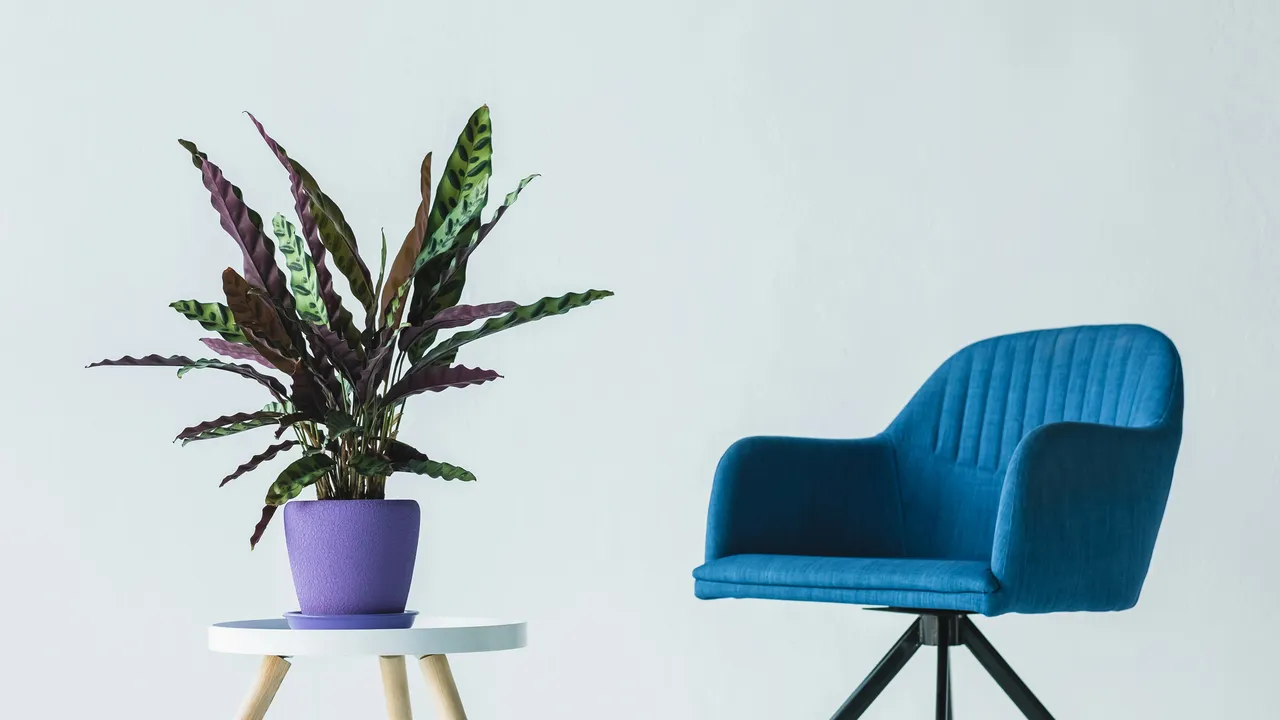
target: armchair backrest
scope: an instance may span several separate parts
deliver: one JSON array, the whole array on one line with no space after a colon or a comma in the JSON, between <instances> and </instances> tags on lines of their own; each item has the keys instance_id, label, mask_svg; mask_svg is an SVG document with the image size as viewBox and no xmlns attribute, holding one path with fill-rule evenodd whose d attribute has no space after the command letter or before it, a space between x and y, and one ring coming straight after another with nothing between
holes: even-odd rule
<instances>
[{"instance_id":1,"label":"armchair backrest","mask_svg":"<svg viewBox=\"0 0 1280 720\"><path fill-rule=\"evenodd\" d=\"M1179 357L1170 339L1154 329L1138 325L1110 325L1043 330L996 337L970 345L953 355L931 376L886 431L894 443L903 516L905 553L909 557L986 560L991 556L997 509L1007 465L1020 441L1034 428L1054 422L1073 421L1132 427L1167 424L1180 429L1182 413L1182 377Z\"/></svg>"}]
</instances>

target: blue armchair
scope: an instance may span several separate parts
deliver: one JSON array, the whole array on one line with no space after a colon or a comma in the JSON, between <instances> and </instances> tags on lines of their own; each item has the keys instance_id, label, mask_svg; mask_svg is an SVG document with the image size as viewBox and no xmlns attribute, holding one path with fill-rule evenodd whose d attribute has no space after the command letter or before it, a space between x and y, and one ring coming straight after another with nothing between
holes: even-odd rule
<instances>
[{"instance_id":1,"label":"blue armchair","mask_svg":"<svg viewBox=\"0 0 1280 720\"><path fill-rule=\"evenodd\" d=\"M867 439L841 440L752 436L730 446L717 468L710 502L705 563L694 571L697 598L752 598L850 603L917 615L911 627L832 719L853 720L863 712L922 644L938 647L937 719L952 717L948 647L966 645L1029 719L1051 720L1051 716L980 633L968 615L1124 610L1135 605L1145 578L1168 495L1181 436L1183 394L1180 358L1170 339L1149 327L1121 324L1035 331L987 339L959 351L935 372L883 434Z\"/></svg>"}]
</instances>

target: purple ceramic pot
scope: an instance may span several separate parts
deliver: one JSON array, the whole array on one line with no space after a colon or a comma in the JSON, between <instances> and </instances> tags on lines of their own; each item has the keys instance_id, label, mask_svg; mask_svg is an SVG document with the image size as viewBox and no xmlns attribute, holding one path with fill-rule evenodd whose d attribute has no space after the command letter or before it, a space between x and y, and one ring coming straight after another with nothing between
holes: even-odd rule
<instances>
[{"instance_id":1,"label":"purple ceramic pot","mask_svg":"<svg viewBox=\"0 0 1280 720\"><path fill-rule=\"evenodd\" d=\"M293 500L283 506L286 542L295 588L302 613L309 615L343 615L401 613L405 611L414 569L420 526L420 508L415 500L333 500L303 501Z\"/></svg>"}]
</instances>

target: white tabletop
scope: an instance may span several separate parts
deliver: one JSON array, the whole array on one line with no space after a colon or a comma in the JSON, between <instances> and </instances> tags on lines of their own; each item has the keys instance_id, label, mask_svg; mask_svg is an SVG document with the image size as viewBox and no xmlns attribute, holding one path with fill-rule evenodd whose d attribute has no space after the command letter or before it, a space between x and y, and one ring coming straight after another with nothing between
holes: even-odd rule
<instances>
[{"instance_id":1,"label":"white tabletop","mask_svg":"<svg viewBox=\"0 0 1280 720\"><path fill-rule=\"evenodd\" d=\"M412 628L367 630L291 630L283 617L219 623L208 627L209 648L215 652L283 656L417 656L505 650L524 647L526 643L526 623L481 618L429 617L418 616Z\"/></svg>"}]
</instances>

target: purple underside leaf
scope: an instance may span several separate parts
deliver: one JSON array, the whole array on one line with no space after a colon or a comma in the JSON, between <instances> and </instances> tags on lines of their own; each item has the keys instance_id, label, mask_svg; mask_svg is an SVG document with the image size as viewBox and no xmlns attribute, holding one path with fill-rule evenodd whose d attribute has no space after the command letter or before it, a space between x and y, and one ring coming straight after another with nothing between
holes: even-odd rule
<instances>
[{"instance_id":1,"label":"purple underside leaf","mask_svg":"<svg viewBox=\"0 0 1280 720\"><path fill-rule=\"evenodd\" d=\"M337 399L342 397L344 392L333 365L329 358L326 355L320 354L316 357L316 371L322 384L332 398Z\"/></svg>"},{"instance_id":2,"label":"purple underside leaf","mask_svg":"<svg viewBox=\"0 0 1280 720\"><path fill-rule=\"evenodd\" d=\"M361 375L360 371L362 364L356 353L340 335L329 328L316 326L314 331L320 342L321 348L324 353L337 369L353 385L357 384Z\"/></svg>"},{"instance_id":3,"label":"purple underside leaf","mask_svg":"<svg viewBox=\"0 0 1280 720\"><path fill-rule=\"evenodd\" d=\"M295 204L295 209L301 222L304 237L316 236L316 224L310 211L309 202L301 178L294 169L284 149L266 132L264 127L252 113L245 112L273 153L284 167L289 175L291 191ZM324 252L323 246L320 246L320 253Z\"/></svg>"},{"instance_id":4,"label":"purple underside leaf","mask_svg":"<svg viewBox=\"0 0 1280 720\"><path fill-rule=\"evenodd\" d=\"M197 438L210 432L225 428L236 428L247 425L273 424L281 418L281 413L265 411L248 412L242 412L224 416L188 427L182 430L175 439L188 440Z\"/></svg>"},{"instance_id":5,"label":"purple underside leaf","mask_svg":"<svg viewBox=\"0 0 1280 720\"><path fill-rule=\"evenodd\" d=\"M399 335L399 347L405 351L423 334L431 331L465 326L477 320L507 313L519 307L518 303L510 301L477 305L458 305L444 309L431 318L418 325L405 328Z\"/></svg>"},{"instance_id":6,"label":"purple underside leaf","mask_svg":"<svg viewBox=\"0 0 1280 720\"><path fill-rule=\"evenodd\" d=\"M502 377L494 371L477 368L471 368L460 366L429 366L407 375L389 389L384 399L385 404L391 405L413 395L428 391L439 392L449 388L458 388L483 383Z\"/></svg>"},{"instance_id":7,"label":"purple underside leaf","mask_svg":"<svg viewBox=\"0 0 1280 720\"><path fill-rule=\"evenodd\" d=\"M219 215L220 224L241 248L244 259L244 273L249 282L265 291L270 298L288 311L293 308L293 299L286 280L275 261L273 244L263 231L260 217L243 202L239 188L226 179L219 167L196 149L194 145L182 141L201 171L203 184L210 193L210 202Z\"/></svg>"},{"instance_id":8,"label":"purple underside leaf","mask_svg":"<svg viewBox=\"0 0 1280 720\"><path fill-rule=\"evenodd\" d=\"M265 387L279 399L288 395L287 390L277 379L263 374L248 365L227 363L221 360L203 359L194 360L188 357L176 355L167 357L153 354L138 358L127 356L114 360L102 360L86 366L90 368L104 366L151 367L178 367L178 377L193 369L211 368L233 373L257 382Z\"/></svg>"},{"instance_id":9,"label":"purple underside leaf","mask_svg":"<svg viewBox=\"0 0 1280 720\"><path fill-rule=\"evenodd\" d=\"M329 397L335 400L343 396L343 391L327 348L318 331L328 329L322 325L308 325L303 328L306 343L309 348L312 361L308 366L313 377L322 387Z\"/></svg>"},{"instance_id":10,"label":"purple underside leaf","mask_svg":"<svg viewBox=\"0 0 1280 720\"><path fill-rule=\"evenodd\" d=\"M297 173L283 147L267 134L262 124L250 113L246 113L268 146L286 170L289 176L291 193L294 199L294 206L316 270L318 292L326 307L331 324L339 326L342 313L341 298L333 288L333 277L325 261L326 251L318 233L317 225L311 212L309 198L305 190L301 176Z\"/></svg>"},{"instance_id":11,"label":"purple underside leaf","mask_svg":"<svg viewBox=\"0 0 1280 720\"><path fill-rule=\"evenodd\" d=\"M235 359L252 361L268 368L274 369L273 365L256 350L251 347L230 342L217 338L201 338L200 342L218 354Z\"/></svg>"},{"instance_id":12,"label":"purple underside leaf","mask_svg":"<svg viewBox=\"0 0 1280 720\"><path fill-rule=\"evenodd\" d=\"M299 444L296 440L289 440L269 447L261 453L252 457L248 461L236 468L236 470L221 480L219 487L224 486L229 482L255 469L262 463L270 460L280 453Z\"/></svg>"},{"instance_id":13,"label":"purple underside leaf","mask_svg":"<svg viewBox=\"0 0 1280 720\"><path fill-rule=\"evenodd\" d=\"M203 179L211 195L211 203L219 215L220 223L240 246L245 257L244 269L246 277L255 285L265 290L275 299L282 299L277 295L288 294L284 279L273 257L274 246L261 230L255 227L248 216L247 207L238 199L217 165L207 159L202 166Z\"/></svg>"},{"instance_id":14,"label":"purple underside leaf","mask_svg":"<svg viewBox=\"0 0 1280 720\"><path fill-rule=\"evenodd\" d=\"M333 277L324 259L331 254L339 270L347 276L351 291L370 311L373 303L368 286L369 273L355 246L354 233L346 222L336 204L321 191L314 179L299 162L289 157L284 148L266 133L265 128L250 113L250 118L265 141L289 174L295 205L316 270L318 291L326 307L331 327L335 328L353 344L358 342L359 331L356 327L351 313L343 307L341 298L333 288Z\"/></svg>"},{"instance_id":15,"label":"purple underside leaf","mask_svg":"<svg viewBox=\"0 0 1280 720\"><path fill-rule=\"evenodd\" d=\"M372 395L375 388L385 380L391 366L392 352L395 347L393 343L387 342L380 347L378 351L370 356L362 368L359 381L356 390L357 399L361 402L366 402Z\"/></svg>"},{"instance_id":16,"label":"purple underside leaf","mask_svg":"<svg viewBox=\"0 0 1280 720\"><path fill-rule=\"evenodd\" d=\"M308 370L300 365L291 378L291 391L290 396L300 415L307 418L319 420L324 418L328 404L324 395L324 391L319 382L312 376Z\"/></svg>"},{"instance_id":17,"label":"purple underside leaf","mask_svg":"<svg viewBox=\"0 0 1280 720\"><path fill-rule=\"evenodd\" d=\"M260 521L255 526L254 531L250 539L251 550L255 548L257 543L261 540L266 528L277 510L278 506L274 505L266 505L262 510Z\"/></svg>"}]
</instances>

